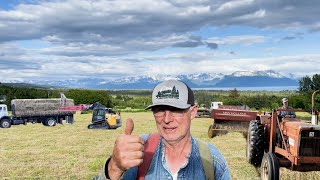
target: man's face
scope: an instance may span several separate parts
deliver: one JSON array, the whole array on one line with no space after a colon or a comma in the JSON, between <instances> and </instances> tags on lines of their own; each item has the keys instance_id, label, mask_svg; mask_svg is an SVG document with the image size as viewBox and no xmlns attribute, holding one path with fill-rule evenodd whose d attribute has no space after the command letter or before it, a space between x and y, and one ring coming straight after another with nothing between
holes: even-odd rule
<instances>
[{"instance_id":1,"label":"man's face","mask_svg":"<svg viewBox=\"0 0 320 180\"><path fill-rule=\"evenodd\" d=\"M284 101L283 104L284 107L288 107L288 101Z\"/></svg>"},{"instance_id":2,"label":"man's face","mask_svg":"<svg viewBox=\"0 0 320 180\"><path fill-rule=\"evenodd\" d=\"M168 106L157 106L153 108L152 109L155 118L157 127L159 132L164 139L168 142L172 142L173 143L178 142L182 139L186 137L188 138L190 134L190 130L191 120L195 117L197 110L197 106L191 106L190 108L186 109L180 109Z\"/></svg>"}]
</instances>

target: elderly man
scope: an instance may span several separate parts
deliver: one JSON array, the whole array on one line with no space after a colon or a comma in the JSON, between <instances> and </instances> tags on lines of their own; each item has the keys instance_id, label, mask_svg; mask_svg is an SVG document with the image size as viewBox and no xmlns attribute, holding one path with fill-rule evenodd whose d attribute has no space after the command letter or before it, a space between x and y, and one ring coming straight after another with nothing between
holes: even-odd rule
<instances>
[{"instance_id":1,"label":"elderly man","mask_svg":"<svg viewBox=\"0 0 320 180\"><path fill-rule=\"evenodd\" d=\"M287 111L280 111L278 114L282 117L292 117L292 118L296 117L295 112L291 111L293 112ZM278 109L288 110L293 109L292 107L288 106L288 100L287 98L283 98L282 100L283 106Z\"/></svg>"},{"instance_id":2,"label":"elderly man","mask_svg":"<svg viewBox=\"0 0 320 180\"><path fill-rule=\"evenodd\" d=\"M215 146L202 141L190 135L190 130L191 120L196 116L197 108L192 90L183 82L175 80L168 80L157 85L154 89L152 95L152 102L154 103L146 108L152 110L155 122L159 133L139 136L130 134L134 128L132 119L128 119L125 130L125 134L119 136L115 143L112 155L107 161L99 179L175 179L195 179L199 180L212 179L230 179L230 175L226 161Z\"/></svg>"}]
</instances>

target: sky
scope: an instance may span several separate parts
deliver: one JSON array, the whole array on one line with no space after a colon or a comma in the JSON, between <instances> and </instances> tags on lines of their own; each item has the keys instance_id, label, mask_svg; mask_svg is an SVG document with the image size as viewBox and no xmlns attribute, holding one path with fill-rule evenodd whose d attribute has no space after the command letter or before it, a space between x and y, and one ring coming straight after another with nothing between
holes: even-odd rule
<instances>
[{"instance_id":1,"label":"sky","mask_svg":"<svg viewBox=\"0 0 320 180\"><path fill-rule=\"evenodd\" d=\"M301 1L297 0L236 0L230 1L212 0L82 0L0 0L0 82L20 82L34 80L46 80L51 81L65 79L98 78L112 80L124 77L139 76L174 75L204 73L217 73L230 74L237 71L254 71L273 70L283 75L297 78L320 73L320 8L320 0Z\"/></svg>"}]
</instances>

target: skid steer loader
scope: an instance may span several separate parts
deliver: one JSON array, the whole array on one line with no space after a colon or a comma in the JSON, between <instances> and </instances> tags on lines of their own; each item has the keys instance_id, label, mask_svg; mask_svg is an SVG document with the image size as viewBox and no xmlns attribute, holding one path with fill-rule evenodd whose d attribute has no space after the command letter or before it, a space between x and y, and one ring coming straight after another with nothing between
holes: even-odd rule
<instances>
[{"instance_id":1,"label":"skid steer loader","mask_svg":"<svg viewBox=\"0 0 320 180\"><path fill-rule=\"evenodd\" d=\"M115 112L114 110L103 105L98 102L91 105L90 105L89 109L91 109L93 110L92 115L92 123L88 125L88 129L115 129L119 127L121 127L121 119L120 114L119 112Z\"/></svg>"}]
</instances>

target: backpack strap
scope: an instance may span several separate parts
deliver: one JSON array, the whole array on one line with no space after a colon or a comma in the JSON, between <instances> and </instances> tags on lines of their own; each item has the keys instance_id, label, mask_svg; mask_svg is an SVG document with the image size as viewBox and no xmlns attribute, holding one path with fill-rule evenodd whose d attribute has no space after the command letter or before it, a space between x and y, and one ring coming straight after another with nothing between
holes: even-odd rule
<instances>
[{"instance_id":1,"label":"backpack strap","mask_svg":"<svg viewBox=\"0 0 320 180\"><path fill-rule=\"evenodd\" d=\"M202 164L205 174L206 180L214 180L214 161L207 143L203 141L196 138L195 137L198 146L201 160Z\"/></svg>"},{"instance_id":2,"label":"backpack strap","mask_svg":"<svg viewBox=\"0 0 320 180\"><path fill-rule=\"evenodd\" d=\"M138 167L137 180L144 180L144 178L146 175L152 160L154 154L159 143L160 139L160 134L158 133L153 133L155 134L151 134L146 141L144 147L144 155L142 165L141 163Z\"/></svg>"}]
</instances>

